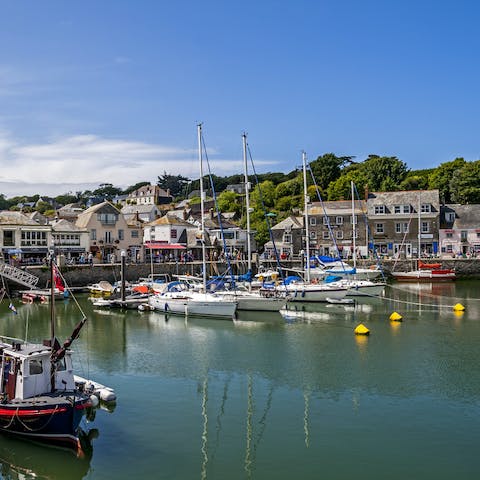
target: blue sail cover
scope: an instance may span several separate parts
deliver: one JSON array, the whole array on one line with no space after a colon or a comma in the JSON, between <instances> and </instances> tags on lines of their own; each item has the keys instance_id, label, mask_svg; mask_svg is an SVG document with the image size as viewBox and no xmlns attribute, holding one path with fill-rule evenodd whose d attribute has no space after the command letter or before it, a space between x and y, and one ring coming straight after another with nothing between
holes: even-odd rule
<instances>
[{"instance_id":1,"label":"blue sail cover","mask_svg":"<svg viewBox=\"0 0 480 480\"><path fill-rule=\"evenodd\" d=\"M335 258L327 256L319 255L321 256L317 256L317 259L321 261L323 263L329 263L339 261L341 261L341 257L340 259L339 257Z\"/></svg>"}]
</instances>

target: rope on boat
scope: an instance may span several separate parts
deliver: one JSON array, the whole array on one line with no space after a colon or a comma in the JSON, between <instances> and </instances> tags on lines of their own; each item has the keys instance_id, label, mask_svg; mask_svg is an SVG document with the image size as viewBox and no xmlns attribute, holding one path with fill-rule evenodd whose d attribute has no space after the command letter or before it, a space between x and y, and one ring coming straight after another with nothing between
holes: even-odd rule
<instances>
[{"instance_id":1,"label":"rope on boat","mask_svg":"<svg viewBox=\"0 0 480 480\"><path fill-rule=\"evenodd\" d=\"M12 418L12 420L16 417L21 425L26 429L32 432L37 432L46 428L56 413L58 409L58 405L55 405L55 410L51 413L50 417L45 424L37 429L30 428L29 426L24 423L18 415L19 409L18 407L17 410L15 414Z\"/></svg>"}]
</instances>

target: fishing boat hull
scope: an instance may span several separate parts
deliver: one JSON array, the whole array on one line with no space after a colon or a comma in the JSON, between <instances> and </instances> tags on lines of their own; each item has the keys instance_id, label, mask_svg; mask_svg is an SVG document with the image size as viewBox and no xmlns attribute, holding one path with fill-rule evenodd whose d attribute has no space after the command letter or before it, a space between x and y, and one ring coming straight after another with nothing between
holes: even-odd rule
<instances>
[{"instance_id":1,"label":"fishing boat hull","mask_svg":"<svg viewBox=\"0 0 480 480\"><path fill-rule=\"evenodd\" d=\"M33 401L14 400L0 405L0 432L24 438L33 441L47 444L53 446L76 450L80 449L79 436L79 426L86 409L92 406L91 399L87 396L71 392L70 394L64 393L58 395L36 397Z\"/></svg>"},{"instance_id":2,"label":"fishing boat hull","mask_svg":"<svg viewBox=\"0 0 480 480\"><path fill-rule=\"evenodd\" d=\"M455 280L456 276L455 272L449 269L425 270L420 270L405 272L393 272L392 274L395 280L399 281L408 282L442 282L451 281Z\"/></svg>"},{"instance_id":3,"label":"fishing boat hull","mask_svg":"<svg viewBox=\"0 0 480 480\"><path fill-rule=\"evenodd\" d=\"M270 292L262 294L256 292L252 293L223 292L219 294L228 300L237 302L237 311L261 311L276 312L285 307L287 303L287 299L284 295L280 296L275 295L267 296Z\"/></svg>"},{"instance_id":4,"label":"fishing boat hull","mask_svg":"<svg viewBox=\"0 0 480 480\"><path fill-rule=\"evenodd\" d=\"M235 313L237 306L237 302L225 300L220 297L214 297L210 295L203 295L196 297L192 295L174 295L163 294L159 295L154 295L149 298L149 305L155 309L165 313L185 315L190 315L206 317L223 318L232 319Z\"/></svg>"}]
</instances>

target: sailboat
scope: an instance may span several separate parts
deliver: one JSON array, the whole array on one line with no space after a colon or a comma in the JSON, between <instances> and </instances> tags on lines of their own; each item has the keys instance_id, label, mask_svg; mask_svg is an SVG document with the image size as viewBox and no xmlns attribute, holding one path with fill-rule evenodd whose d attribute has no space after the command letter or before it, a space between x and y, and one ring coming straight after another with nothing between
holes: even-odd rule
<instances>
[{"instance_id":1,"label":"sailboat","mask_svg":"<svg viewBox=\"0 0 480 480\"><path fill-rule=\"evenodd\" d=\"M200 173L201 220L201 225L200 236L202 248L202 284L201 291L192 291L183 283L179 281L172 282L165 284L163 290L158 291L149 298L149 305L155 309L168 313L186 315L206 316L220 319L225 318L232 319L235 313L237 307L237 303L234 299L230 300L218 295L207 292L205 232L204 204L205 200L205 195L203 185L203 165L202 142L202 124L197 124L198 144L198 150Z\"/></svg>"},{"instance_id":2,"label":"sailboat","mask_svg":"<svg viewBox=\"0 0 480 480\"><path fill-rule=\"evenodd\" d=\"M291 297L291 302L319 302L338 301L343 299L347 294L347 287L325 283L319 283L315 284L311 282L310 262L306 261L306 281L296 279L281 286ZM305 233L306 254L308 259L310 259L309 234L309 220L308 215L309 199L307 190L306 169L306 153L302 152L304 191L304 211Z\"/></svg>"},{"instance_id":3,"label":"sailboat","mask_svg":"<svg viewBox=\"0 0 480 480\"><path fill-rule=\"evenodd\" d=\"M362 296L377 296L382 294L387 283L381 282L376 282L366 279L357 279L355 272L357 271L356 250L356 233L355 210L355 205L354 184L352 180L351 184L352 204L352 247L353 269L353 274L333 282L335 284L344 286L348 288L347 296L353 296L357 297ZM328 276L326 280L328 282Z\"/></svg>"},{"instance_id":4,"label":"sailboat","mask_svg":"<svg viewBox=\"0 0 480 480\"><path fill-rule=\"evenodd\" d=\"M92 405L92 398L84 387L84 383L77 384L73 373L71 344L78 336L87 319L84 317L77 325L68 339L61 346L55 334L55 302L50 302L51 320L50 339L44 340L43 344L34 344L12 339L7 344L5 336L0 343L1 361L0 384L0 393L2 400L0 406L0 432L10 434L54 446L70 448L81 452L79 424L83 416ZM52 295L55 284L56 266L52 255L50 261Z\"/></svg>"},{"instance_id":5,"label":"sailboat","mask_svg":"<svg viewBox=\"0 0 480 480\"><path fill-rule=\"evenodd\" d=\"M443 269L441 263L426 263L422 262L420 253L421 251L421 199L419 193L418 202L418 249L417 268L406 272L392 272L392 276L399 281L426 282L442 282L455 280L456 276L455 270L451 269Z\"/></svg>"},{"instance_id":6,"label":"sailboat","mask_svg":"<svg viewBox=\"0 0 480 480\"><path fill-rule=\"evenodd\" d=\"M238 284L234 290L221 292L225 299L234 299L237 303L237 310L248 311L279 311L286 306L287 300L286 294L275 290L264 291L260 289L253 291L244 287L240 290ZM251 276L252 268L251 233L250 226L250 203L249 199L250 183L248 179L247 152L247 141L246 134L242 133L244 172L244 182L246 202L247 240L247 269Z\"/></svg>"}]
</instances>

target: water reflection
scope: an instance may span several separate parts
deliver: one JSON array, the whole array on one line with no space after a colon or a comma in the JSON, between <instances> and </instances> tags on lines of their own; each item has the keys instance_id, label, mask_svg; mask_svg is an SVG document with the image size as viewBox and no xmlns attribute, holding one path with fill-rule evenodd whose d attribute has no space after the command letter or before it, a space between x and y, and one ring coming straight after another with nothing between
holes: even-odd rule
<instances>
[{"instance_id":1,"label":"water reflection","mask_svg":"<svg viewBox=\"0 0 480 480\"><path fill-rule=\"evenodd\" d=\"M83 451L83 455L77 456L70 451L52 448L17 439L12 437L0 436L0 473L2 478L13 480L19 480L40 479L49 480L61 478L67 478L72 480L84 478L89 473L93 450L92 442L98 435L97 429L92 429L88 432L82 432L80 438Z\"/></svg>"}]
</instances>

